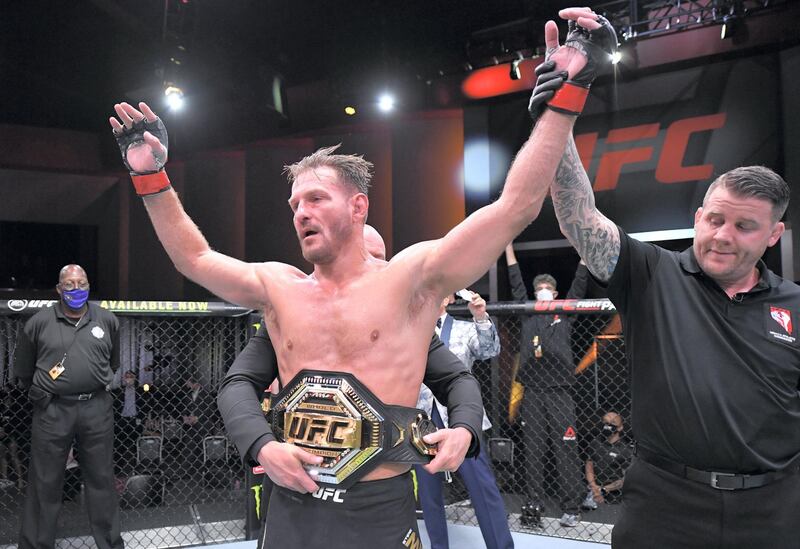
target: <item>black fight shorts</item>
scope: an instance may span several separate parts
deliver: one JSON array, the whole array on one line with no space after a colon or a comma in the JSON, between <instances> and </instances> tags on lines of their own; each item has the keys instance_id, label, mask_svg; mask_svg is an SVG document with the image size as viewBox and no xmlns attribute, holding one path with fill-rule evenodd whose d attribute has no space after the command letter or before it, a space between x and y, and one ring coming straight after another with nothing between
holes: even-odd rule
<instances>
[{"instance_id":1,"label":"black fight shorts","mask_svg":"<svg viewBox=\"0 0 800 549\"><path fill-rule=\"evenodd\" d=\"M338 490L334 488L321 488L313 494L302 494L276 486L272 490L267 510L266 523L258 549L343 549L362 548L401 549L410 548L417 549L422 547L417 526L413 485L410 472L384 480L359 482L347 490Z\"/></svg>"}]
</instances>

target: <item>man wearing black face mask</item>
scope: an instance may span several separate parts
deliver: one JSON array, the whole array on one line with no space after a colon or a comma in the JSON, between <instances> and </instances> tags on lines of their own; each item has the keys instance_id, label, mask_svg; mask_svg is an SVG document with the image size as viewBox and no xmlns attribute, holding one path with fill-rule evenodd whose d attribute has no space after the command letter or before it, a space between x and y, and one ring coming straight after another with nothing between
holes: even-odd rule
<instances>
[{"instance_id":1,"label":"man wearing black face mask","mask_svg":"<svg viewBox=\"0 0 800 549\"><path fill-rule=\"evenodd\" d=\"M633 452L630 442L625 439L623 432L623 424L621 416L615 412L608 412L602 418L603 423L600 436L591 443L588 453L588 458L585 465L585 474L590 490L581 507L588 509L596 509L599 502L615 503L620 500L622 492L624 472L631 463Z\"/></svg>"},{"instance_id":2,"label":"man wearing black face mask","mask_svg":"<svg viewBox=\"0 0 800 549\"><path fill-rule=\"evenodd\" d=\"M579 524L581 503L584 489L581 473L581 461L578 449L575 414L575 405L572 395L572 387L576 380L575 367L570 340L573 323L577 317L573 315L531 315L522 319L520 337L520 371L518 379L526 388L519 414L524 426L522 436L527 452L527 502L523 504L521 520L525 526L539 526L544 508L542 499L545 495L542 469L546 453L552 449L559 478L557 494L562 515L559 524L564 527L574 527ZM509 281L514 299L521 301L529 299L512 244L506 247ZM534 278L533 285L536 301L549 301L558 298L555 279L550 274L540 274ZM588 270L580 261L571 286L566 295L566 299L581 299L587 292Z\"/></svg>"},{"instance_id":3,"label":"man wearing black face mask","mask_svg":"<svg viewBox=\"0 0 800 549\"><path fill-rule=\"evenodd\" d=\"M19 541L19 549L41 549L54 547L58 514L61 506L66 461L73 439L77 438L80 464L86 489L88 514L94 539L100 549L123 548L113 472L113 399L106 389L119 365L117 318L111 313L88 302L89 282L84 269L77 265L67 265L61 270L56 288L61 300L52 307L43 309L28 321L18 336L13 373L34 404L29 479Z\"/></svg>"}]
</instances>

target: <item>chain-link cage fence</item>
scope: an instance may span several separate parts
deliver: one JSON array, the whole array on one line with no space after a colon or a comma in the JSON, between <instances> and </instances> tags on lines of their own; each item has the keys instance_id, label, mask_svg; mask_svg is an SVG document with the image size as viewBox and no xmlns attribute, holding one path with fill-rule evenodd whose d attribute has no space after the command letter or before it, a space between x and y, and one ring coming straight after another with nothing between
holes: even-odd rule
<instances>
[{"instance_id":1,"label":"chain-link cage fence","mask_svg":"<svg viewBox=\"0 0 800 549\"><path fill-rule=\"evenodd\" d=\"M120 314L120 367L108 389L114 400L114 472L123 536L128 547L177 547L244 538L245 477L240 458L225 434L216 404L216 388L247 339L248 316L213 316L206 303L183 308L173 316L149 316L147 301L138 315ZM30 463L32 407L25 392L11 384L10 371L17 335L30 315L13 314L0 317L0 418L0 546L17 544ZM59 547L95 547L86 510L87 494L82 481L80 440L76 439L66 463L53 465L65 468L62 502L56 533ZM227 307L227 314L236 313L235 308ZM168 305L178 310L177 302Z\"/></svg>"},{"instance_id":2,"label":"chain-link cage fence","mask_svg":"<svg viewBox=\"0 0 800 549\"><path fill-rule=\"evenodd\" d=\"M533 302L488 304L500 334L501 354L490 361L477 362L472 368L481 384L484 402L493 426L484 439L507 510L512 531L609 542L618 507L619 491L609 487L624 468L632 436L628 429L630 408L623 340L618 319L607 300L587 300L576 302L553 302L550 310L537 310ZM127 546L176 547L244 538L252 479L224 432L215 401L217 386L248 338L249 317L152 316L142 313L119 315L121 366L109 388L115 399L115 472L123 533ZM25 393L11 384L9 373L17 334L29 315L9 314L0 319L0 547L17 543L27 480L32 408ZM80 449L77 444L65 467L63 502L56 536L61 547L94 546L87 515L80 466ZM457 473L445 489L447 519L456 523L478 525L466 488ZM615 447L602 434L602 419L607 412L616 412L622 419L623 435ZM587 459L592 459L597 483L609 488L591 496L585 473Z\"/></svg>"},{"instance_id":3,"label":"chain-link cage fence","mask_svg":"<svg viewBox=\"0 0 800 549\"><path fill-rule=\"evenodd\" d=\"M629 429L630 403L624 342L618 317L608 300L581 300L545 303L494 303L487 307L497 326L501 341L501 354L494 359L475 363L473 370L481 384L484 403L493 425L484 442L492 462L497 482L504 499L512 531L607 542L618 512L621 492L613 482L620 479L631 457L632 434ZM457 474L446 490L447 519L457 523L477 525L477 520L469 502L469 494ZM609 419L615 415L616 436L609 437L603 429L603 418ZM593 476L598 489L591 491L586 476L586 460L592 461ZM470 314L464 308L451 308L456 313Z\"/></svg>"}]
</instances>

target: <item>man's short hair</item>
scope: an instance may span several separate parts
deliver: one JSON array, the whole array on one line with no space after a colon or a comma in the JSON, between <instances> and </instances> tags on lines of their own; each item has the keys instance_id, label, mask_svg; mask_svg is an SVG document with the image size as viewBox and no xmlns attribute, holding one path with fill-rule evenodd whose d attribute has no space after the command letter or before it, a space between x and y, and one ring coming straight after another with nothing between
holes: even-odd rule
<instances>
[{"instance_id":1,"label":"man's short hair","mask_svg":"<svg viewBox=\"0 0 800 549\"><path fill-rule=\"evenodd\" d=\"M283 167L285 172L291 185L301 173L321 167L329 167L335 170L341 182L353 186L359 193L368 194L371 182L373 164L359 155L331 154L342 145L341 143L330 147L321 148L312 154L293 164Z\"/></svg>"},{"instance_id":2,"label":"man's short hair","mask_svg":"<svg viewBox=\"0 0 800 549\"><path fill-rule=\"evenodd\" d=\"M534 292L540 284L546 284L551 285L553 289L557 289L557 284L555 279L552 275L546 274L541 274L536 276L533 281L533 286Z\"/></svg>"},{"instance_id":3,"label":"man's short hair","mask_svg":"<svg viewBox=\"0 0 800 549\"><path fill-rule=\"evenodd\" d=\"M710 195L718 187L724 188L741 197L753 197L768 201L772 204L773 221L779 221L787 209L790 196L789 186L783 178L771 169L763 166L746 166L733 169L719 176L709 187L703 199L703 206L705 206Z\"/></svg>"}]
</instances>

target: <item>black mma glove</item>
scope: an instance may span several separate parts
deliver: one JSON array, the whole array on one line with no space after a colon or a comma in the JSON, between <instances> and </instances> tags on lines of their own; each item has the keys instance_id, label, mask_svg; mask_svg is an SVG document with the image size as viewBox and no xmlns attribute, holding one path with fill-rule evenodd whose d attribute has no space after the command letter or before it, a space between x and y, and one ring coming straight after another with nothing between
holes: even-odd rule
<instances>
[{"instance_id":1,"label":"black mma glove","mask_svg":"<svg viewBox=\"0 0 800 549\"><path fill-rule=\"evenodd\" d=\"M580 115L588 95L588 91L595 78L603 69L609 65L611 56L617 50L617 37L612 25L605 17L598 15L596 21L601 25L596 29L590 30L580 26L574 21L570 20L568 26L568 33L564 46L572 47L580 51L587 59L586 65L571 80L567 80L563 86L547 103L548 107L555 111L565 114Z\"/></svg>"},{"instance_id":2,"label":"black mma glove","mask_svg":"<svg viewBox=\"0 0 800 549\"><path fill-rule=\"evenodd\" d=\"M568 77L567 71L555 71L555 61L547 60L536 66L535 73L538 77L530 99L528 107L529 114L535 123L542 111L546 102L552 99L557 90L561 88Z\"/></svg>"},{"instance_id":3,"label":"black mma glove","mask_svg":"<svg viewBox=\"0 0 800 549\"><path fill-rule=\"evenodd\" d=\"M166 128L159 117L154 121L150 122L145 119L133 123L131 128L124 127L119 131L112 131L119 147L124 164L129 171L135 188L138 195L143 196L162 192L171 187L164 168L167 159L168 141L168 136ZM154 169L145 171L134 171L129 164L127 157L128 150L133 146L143 145L145 143L143 135L146 130L160 140L164 147L164 155L153 153Z\"/></svg>"}]
</instances>

